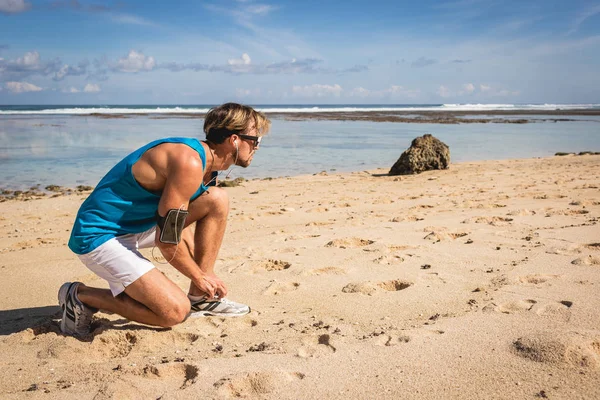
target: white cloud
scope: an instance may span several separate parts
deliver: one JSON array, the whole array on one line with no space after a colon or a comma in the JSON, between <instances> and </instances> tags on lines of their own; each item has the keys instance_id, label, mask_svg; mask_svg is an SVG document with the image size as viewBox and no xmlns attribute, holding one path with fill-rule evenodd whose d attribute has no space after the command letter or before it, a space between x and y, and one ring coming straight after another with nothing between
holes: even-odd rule
<instances>
[{"instance_id":1,"label":"white cloud","mask_svg":"<svg viewBox=\"0 0 600 400\"><path fill-rule=\"evenodd\" d=\"M590 18L600 13L600 4L592 7L588 9L583 12L573 21L571 29L567 33L568 36L576 32L585 21Z\"/></svg>"},{"instance_id":2,"label":"white cloud","mask_svg":"<svg viewBox=\"0 0 600 400\"><path fill-rule=\"evenodd\" d=\"M74 94L79 93L96 93L101 91L100 87L96 84L93 84L87 83L84 88L80 90L74 87L66 88L61 91L64 93Z\"/></svg>"},{"instance_id":3,"label":"white cloud","mask_svg":"<svg viewBox=\"0 0 600 400\"><path fill-rule=\"evenodd\" d=\"M0 0L0 12L8 14L18 13L26 11L31 7L30 3L23 0Z\"/></svg>"},{"instance_id":4,"label":"white cloud","mask_svg":"<svg viewBox=\"0 0 600 400\"><path fill-rule=\"evenodd\" d=\"M143 53L131 50L126 58L121 58L117 63L116 70L123 72L133 72L133 73L141 71L151 71L154 67L156 63L153 57L146 57Z\"/></svg>"},{"instance_id":5,"label":"white cloud","mask_svg":"<svg viewBox=\"0 0 600 400\"><path fill-rule=\"evenodd\" d=\"M35 69L39 68L40 64L40 57L39 52L36 51L32 52L28 52L22 57L16 59L14 63L18 66L28 69Z\"/></svg>"},{"instance_id":6,"label":"white cloud","mask_svg":"<svg viewBox=\"0 0 600 400\"><path fill-rule=\"evenodd\" d=\"M43 89L35 85L25 82L6 82L5 87L10 91L13 93L36 92L44 90Z\"/></svg>"},{"instance_id":7,"label":"white cloud","mask_svg":"<svg viewBox=\"0 0 600 400\"><path fill-rule=\"evenodd\" d=\"M491 89L491 87L487 85L481 84L480 85L480 91L486 93L484 92L489 92Z\"/></svg>"},{"instance_id":8,"label":"white cloud","mask_svg":"<svg viewBox=\"0 0 600 400\"><path fill-rule=\"evenodd\" d=\"M58 81L62 80L68 76L77 76L81 75L86 74L89 63L87 60L82 62L77 66L71 66L65 63L54 75L53 80Z\"/></svg>"},{"instance_id":9,"label":"white cloud","mask_svg":"<svg viewBox=\"0 0 600 400\"><path fill-rule=\"evenodd\" d=\"M21 57L11 60L0 60L0 72L2 72L4 80L9 81L20 81L29 76L37 74L46 76L59 71L61 64L60 60L57 58L47 62L42 62L40 55L37 51L30 51L32 52L27 52Z\"/></svg>"},{"instance_id":10,"label":"white cloud","mask_svg":"<svg viewBox=\"0 0 600 400\"><path fill-rule=\"evenodd\" d=\"M86 84L83 90L86 93L96 93L101 91L100 87L96 84L92 84L88 83L89 84Z\"/></svg>"},{"instance_id":11,"label":"white cloud","mask_svg":"<svg viewBox=\"0 0 600 400\"><path fill-rule=\"evenodd\" d=\"M251 60L250 56L246 53L242 54L242 55L240 59L229 59L228 62L229 65L249 65L251 64Z\"/></svg>"},{"instance_id":12,"label":"white cloud","mask_svg":"<svg viewBox=\"0 0 600 400\"><path fill-rule=\"evenodd\" d=\"M145 26L155 27L158 25L153 22L137 16L125 14L115 14L110 17L112 21L117 23L134 25Z\"/></svg>"},{"instance_id":13,"label":"white cloud","mask_svg":"<svg viewBox=\"0 0 600 400\"><path fill-rule=\"evenodd\" d=\"M292 86L292 92L297 95L305 97L323 97L332 96L339 97L343 89L339 84L332 85L312 84L314 85L302 86Z\"/></svg>"},{"instance_id":14,"label":"white cloud","mask_svg":"<svg viewBox=\"0 0 600 400\"><path fill-rule=\"evenodd\" d=\"M364 97L362 98L368 97L371 95L371 91L368 89L361 87L356 87L350 92L350 96L353 97Z\"/></svg>"},{"instance_id":15,"label":"white cloud","mask_svg":"<svg viewBox=\"0 0 600 400\"><path fill-rule=\"evenodd\" d=\"M393 97L397 97L401 96L406 97L414 97L418 96L422 92L418 89L407 89L402 86L396 85L391 85L390 87L382 90L371 90L361 87L354 88L350 93L350 97L374 98Z\"/></svg>"},{"instance_id":16,"label":"white cloud","mask_svg":"<svg viewBox=\"0 0 600 400\"><path fill-rule=\"evenodd\" d=\"M235 92L236 93L236 97L241 98L245 98L251 96L257 96L261 95L261 90L260 88L252 89L247 89L237 88Z\"/></svg>"},{"instance_id":17,"label":"white cloud","mask_svg":"<svg viewBox=\"0 0 600 400\"><path fill-rule=\"evenodd\" d=\"M236 97L240 98L242 97L246 97L250 95L251 93L251 91L247 89L238 89L240 88L236 89Z\"/></svg>"},{"instance_id":18,"label":"white cloud","mask_svg":"<svg viewBox=\"0 0 600 400\"><path fill-rule=\"evenodd\" d=\"M475 87L472 83L468 83L463 85L463 89L466 93L470 94L474 92L475 91Z\"/></svg>"},{"instance_id":19,"label":"white cloud","mask_svg":"<svg viewBox=\"0 0 600 400\"><path fill-rule=\"evenodd\" d=\"M440 86L437 92L438 95L442 97L447 97L451 96L450 90L446 87L442 85L443 86Z\"/></svg>"},{"instance_id":20,"label":"white cloud","mask_svg":"<svg viewBox=\"0 0 600 400\"><path fill-rule=\"evenodd\" d=\"M384 91L384 92L389 93L393 95L399 95L409 97L414 97L418 96L421 92L420 89L407 89L401 86L393 85L391 87L385 90Z\"/></svg>"},{"instance_id":21,"label":"white cloud","mask_svg":"<svg viewBox=\"0 0 600 400\"><path fill-rule=\"evenodd\" d=\"M257 5L252 5L245 7L244 11L252 14L261 15L266 15L277 8L273 6L269 5L261 4L255 4Z\"/></svg>"}]
</instances>

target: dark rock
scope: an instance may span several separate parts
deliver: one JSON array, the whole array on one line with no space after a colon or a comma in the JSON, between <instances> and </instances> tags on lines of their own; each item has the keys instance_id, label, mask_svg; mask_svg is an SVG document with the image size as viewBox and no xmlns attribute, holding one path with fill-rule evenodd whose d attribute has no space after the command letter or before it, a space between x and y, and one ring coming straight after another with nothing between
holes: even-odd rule
<instances>
[{"instance_id":1,"label":"dark rock","mask_svg":"<svg viewBox=\"0 0 600 400\"><path fill-rule=\"evenodd\" d=\"M55 192L60 192L64 191L64 188L60 186L56 185L49 185L44 188L48 191Z\"/></svg>"},{"instance_id":2,"label":"dark rock","mask_svg":"<svg viewBox=\"0 0 600 400\"><path fill-rule=\"evenodd\" d=\"M223 180L219 182L217 186L220 187L234 187L242 185L243 182L245 182L245 179L241 177L239 177L233 180Z\"/></svg>"},{"instance_id":3,"label":"dark rock","mask_svg":"<svg viewBox=\"0 0 600 400\"><path fill-rule=\"evenodd\" d=\"M424 136L416 138L412 141L411 145L399 158L389 171L389 175L398 175L417 174L427 170L448 169L450 162L450 156L449 147L438 139L429 134L425 134Z\"/></svg>"}]
</instances>

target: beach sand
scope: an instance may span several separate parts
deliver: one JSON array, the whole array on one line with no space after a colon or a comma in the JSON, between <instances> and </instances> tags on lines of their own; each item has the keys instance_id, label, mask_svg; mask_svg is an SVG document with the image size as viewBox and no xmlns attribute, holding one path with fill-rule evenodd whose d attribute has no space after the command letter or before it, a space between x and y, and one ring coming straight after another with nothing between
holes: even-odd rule
<instances>
[{"instance_id":1,"label":"beach sand","mask_svg":"<svg viewBox=\"0 0 600 400\"><path fill-rule=\"evenodd\" d=\"M80 263L66 246L72 222L85 194L0 203L0 397L4 399L192 399L203 398L330 399L398 398L409 399L467 398L600 399L600 156L587 155L453 164L450 169L400 177L386 176L387 169L341 174L328 172L310 176L246 181L242 186L229 188L231 209L226 236L215 269L228 286L230 299L250 304L253 312L241 318L192 318L172 329L157 329L129 322L116 315L96 314L93 334L84 341L61 335L58 328L57 290L63 282L77 280L93 286L107 287ZM156 266L184 289L189 282L171 266Z\"/></svg>"}]
</instances>

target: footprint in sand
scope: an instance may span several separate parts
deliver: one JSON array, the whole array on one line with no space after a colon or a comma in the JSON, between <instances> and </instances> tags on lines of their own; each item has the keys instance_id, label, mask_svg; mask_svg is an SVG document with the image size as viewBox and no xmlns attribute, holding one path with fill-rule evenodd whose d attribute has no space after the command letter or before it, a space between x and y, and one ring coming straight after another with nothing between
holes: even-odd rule
<instances>
[{"instance_id":1,"label":"footprint in sand","mask_svg":"<svg viewBox=\"0 0 600 400\"><path fill-rule=\"evenodd\" d=\"M407 335L388 335L384 334L377 337L375 344L379 346L384 346L389 347L410 342L411 341L411 337Z\"/></svg>"},{"instance_id":2,"label":"footprint in sand","mask_svg":"<svg viewBox=\"0 0 600 400\"><path fill-rule=\"evenodd\" d=\"M515 210L511 211L506 215L515 216L529 216L536 215L536 212L532 210L525 209L521 209L519 210Z\"/></svg>"},{"instance_id":3,"label":"footprint in sand","mask_svg":"<svg viewBox=\"0 0 600 400\"><path fill-rule=\"evenodd\" d=\"M421 279L427 283L440 284L445 284L448 282L443 278L441 277L439 273L435 272L428 272L421 276ZM424 264L424 266L428 265L429 264Z\"/></svg>"},{"instance_id":4,"label":"footprint in sand","mask_svg":"<svg viewBox=\"0 0 600 400\"><path fill-rule=\"evenodd\" d=\"M199 375L199 368L195 365L183 363L164 363L166 364L148 365L142 368L141 373L148 378L155 378L160 379L162 384L167 384L172 383L180 389L184 389L195 383Z\"/></svg>"},{"instance_id":5,"label":"footprint in sand","mask_svg":"<svg viewBox=\"0 0 600 400\"><path fill-rule=\"evenodd\" d=\"M305 375L298 372L272 371L266 371L264 372L253 372L230 375L223 378L213 384L220 397L229 398L261 398L268 394L281 390L285 390L285 386L295 381L304 379Z\"/></svg>"},{"instance_id":6,"label":"footprint in sand","mask_svg":"<svg viewBox=\"0 0 600 400\"><path fill-rule=\"evenodd\" d=\"M477 207L479 209L491 209L500 208L504 208L507 206L504 204L494 203L491 203L487 204L478 204Z\"/></svg>"},{"instance_id":7,"label":"footprint in sand","mask_svg":"<svg viewBox=\"0 0 600 400\"><path fill-rule=\"evenodd\" d=\"M511 314L518 313L531 310L538 301L530 299L526 299L524 300L520 300L512 301L504 303L497 307L496 306L496 311L507 314Z\"/></svg>"},{"instance_id":8,"label":"footprint in sand","mask_svg":"<svg viewBox=\"0 0 600 400\"><path fill-rule=\"evenodd\" d=\"M301 358L305 358L314 357L331 353L335 353L337 350L337 345L334 344L332 337L328 334L323 334L315 337L311 337L303 339L303 343L301 347L297 350L297 356Z\"/></svg>"},{"instance_id":9,"label":"footprint in sand","mask_svg":"<svg viewBox=\"0 0 600 400\"><path fill-rule=\"evenodd\" d=\"M589 211L587 210L573 210L569 209L565 210L557 210L549 209L548 211L547 209L545 216L548 217L559 215L569 216L576 215L584 215L589 213Z\"/></svg>"},{"instance_id":10,"label":"footprint in sand","mask_svg":"<svg viewBox=\"0 0 600 400\"><path fill-rule=\"evenodd\" d=\"M346 238L342 239L335 239L327 243L324 247L335 247L344 249L348 248L352 248L363 247L375 243L374 241L370 240L363 239L357 238Z\"/></svg>"},{"instance_id":11,"label":"footprint in sand","mask_svg":"<svg viewBox=\"0 0 600 400\"><path fill-rule=\"evenodd\" d=\"M374 200L373 200L372 204L391 204L395 202L394 200L388 197L381 197Z\"/></svg>"},{"instance_id":12,"label":"footprint in sand","mask_svg":"<svg viewBox=\"0 0 600 400\"><path fill-rule=\"evenodd\" d=\"M572 264L577 265L583 265L587 266L596 265L600 265L600 257L596 256L588 255L587 257L583 257L576 259L572 261Z\"/></svg>"},{"instance_id":13,"label":"footprint in sand","mask_svg":"<svg viewBox=\"0 0 600 400\"><path fill-rule=\"evenodd\" d=\"M485 223L494 226L505 226L510 224L513 220L513 218L500 217L496 216L490 217L475 217L467 219L462 223Z\"/></svg>"},{"instance_id":14,"label":"footprint in sand","mask_svg":"<svg viewBox=\"0 0 600 400\"><path fill-rule=\"evenodd\" d=\"M325 275L329 274L334 275L342 275L346 274L346 272L343 268L336 267L330 266L332 267L327 267L307 270L302 273L303 276L321 275Z\"/></svg>"},{"instance_id":15,"label":"footprint in sand","mask_svg":"<svg viewBox=\"0 0 600 400\"><path fill-rule=\"evenodd\" d=\"M566 255L576 255L581 253L582 251L582 246L577 244L569 244L569 245L561 247L554 247L547 250L546 251L547 254Z\"/></svg>"},{"instance_id":16,"label":"footprint in sand","mask_svg":"<svg viewBox=\"0 0 600 400\"><path fill-rule=\"evenodd\" d=\"M393 265L398 264L404 261L404 258L399 255L384 255L386 256L381 256L372 261L374 262L383 265Z\"/></svg>"},{"instance_id":17,"label":"footprint in sand","mask_svg":"<svg viewBox=\"0 0 600 400\"><path fill-rule=\"evenodd\" d=\"M576 206L592 206L600 205L600 202L596 201L586 200L581 201L579 200L575 200L571 202L570 201L569 205Z\"/></svg>"},{"instance_id":18,"label":"footprint in sand","mask_svg":"<svg viewBox=\"0 0 600 400\"><path fill-rule=\"evenodd\" d=\"M195 327L195 332L183 332L172 330L148 330L142 329L126 330L115 329L115 322L112 322L107 319L103 319L94 322L92 326L97 325L93 332L95 336L89 347L90 353L94 356L103 359L121 358L129 356L131 353L142 354L157 352L161 349L170 349L185 348L191 345L200 339L200 338L218 334L220 330L213 326L206 325Z\"/></svg>"},{"instance_id":19,"label":"footprint in sand","mask_svg":"<svg viewBox=\"0 0 600 400\"><path fill-rule=\"evenodd\" d=\"M318 221L314 221L306 224L305 226L309 227L310 226L325 226L332 225L335 223L333 222L326 222Z\"/></svg>"},{"instance_id":20,"label":"footprint in sand","mask_svg":"<svg viewBox=\"0 0 600 400\"><path fill-rule=\"evenodd\" d=\"M564 302L547 304L542 306L537 309L536 314L542 317L545 317L550 319L556 321L568 322L571 318L572 312L568 309L572 306L572 302L566 301L562 301Z\"/></svg>"},{"instance_id":21,"label":"footprint in sand","mask_svg":"<svg viewBox=\"0 0 600 400\"><path fill-rule=\"evenodd\" d=\"M265 263L263 263L262 267L268 271L279 271L283 270L288 269L291 267L291 263L285 261L279 260L268 259Z\"/></svg>"},{"instance_id":22,"label":"footprint in sand","mask_svg":"<svg viewBox=\"0 0 600 400\"><path fill-rule=\"evenodd\" d=\"M228 273L236 273L240 271L243 271L247 273L254 274L264 272L265 270L270 272L275 271L281 271L286 270L290 268L292 264L289 262L281 260L268 259L266 260L261 260L249 261L243 262L228 269Z\"/></svg>"},{"instance_id":23,"label":"footprint in sand","mask_svg":"<svg viewBox=\"0 0 600 400\"><path fill-rule=\"evenodd\" d=\"M321 213L328 212L329 210L329 208L323 207L314 207L316 208L307 209L306 212L309 213Z\"/></svg>"},{"instance_id":24,"label":"footprint in sand","mask_svg":"<svg viewBox=\"0 0 600 400\"><path fill-rule=\"evenodd\" d=\"M413 283L411 282L400 280L389 280L391 281L377 282L379 283L374 282L366 281L368 282L351 283L347 284L342 290L342 292L347 293L356 293L368 295L372 295L378 292L383 291L398 291L403 290L413 285Z\"/></svg>"},{"instance_id":25,"label":"footprint in sand","mask_svg":"<svg viewBox=\"0 0 600 400\"><path fill-rule=\"evenodd\" d=\"M559 275L537 274L532 274L520 277L519 278L519 282L523 283L524 284L528 284L537 285L545 283L555 279L559 278Z\"/></svg>"},{"instance_id":26,"label":"footprint in sand","mask_svg":"<svg viewBox=\"0 0 600 400\"><path fill-rule=\"evenodd\" d=\"M427 227L423 230L426 232L430 232L423 239L437 242L449 239L453 240L462 237L469 235L467 232L457 232L453 233L451 232L447 232L447 229L442 227L438 228L434 227Z\"/></svg>"},{"instance_id":27,"label":"footprint in sand","mask_svg":"<svg viewBox=\"0 0 600 400\"><path fill-rule=\"evenodd\" d=\"M284 239L286 240L283 241L289 241L300 240L304 239L320 237L322 235L318 234L308 234L306 235L292 235Z\"/></svg>"},{"instance_id":28,"label":"footprint in sand","mask_svg":"<svg viewBox=\"0 0 600 400\"><path fill-rule=\"evenodd\" d=\"M514 341L512 346L513 350L518 356L542 363L570 366L579 368L596 369L600 368L600 335L592 336L575 332L544 331L526 335Z\"/></svg>"},{"instance_id":29,"label":"footprint in sand","mask_svg":"<svg viewBox=\"0 0 600 400\"><path fill-rule=\"evenodd\" d=\"M570 301L564 301L553 303L540 304L535 300L529 299L520 300L507 302L495 307L495 311L507 314L514 314L532 311L539 316L550 319L554 321L568 322L570 319L572 314L569 308L574 304ZM488 312L490 311L488 306L486 306L483 311Z\"/></svg>"},{"instance_id":30,"label":"footprint in sand","mask_svg":"<svg viewBox=\"0 0 600 400\"><path fill-rule=\"evenodd\" d=\"M390 222L413 222L420 221L424 220L424 216L414 215L409 215L407 216L401 216L390 219Z\"/></svg>"},{"instance_id":31,"label":"footprint in sand","mask_svg":"<svg viewBox=\"0 0 600 400\"><path fill-rule=\"evenodd\" d=\"M301 283L293 282L280 282L274 281L263 291L263 295L279 295L284 293L293 291L297 290Z\"/></svg>"}]
</instances>

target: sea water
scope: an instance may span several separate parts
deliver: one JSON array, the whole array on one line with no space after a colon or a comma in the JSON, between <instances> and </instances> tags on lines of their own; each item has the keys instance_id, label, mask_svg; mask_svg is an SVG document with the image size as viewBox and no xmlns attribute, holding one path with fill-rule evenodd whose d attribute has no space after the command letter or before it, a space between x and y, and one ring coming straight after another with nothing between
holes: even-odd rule
<instances>
[{"instance_id":1,"label":"sea water","mask_svg":"<svg viewBox=\"0 0 600 400\"><path fill-rule=\"evenodd\" d=\"M519 116L540 121L523 124L491 123L446 124L399 123L358 121L287 120L283 117L273 118L271 132L262 142L249 168L234 167L231 177L258 178L313 174L322 171L348 172L379 168L390 168L415 137L430 133L447 144L450 148L452 162L523 158L552 156L556 152L600 151L600 117L565 117L577 121L559 122L543 122L544 117L542 109L539 116ZM203 119L152 114L122 118L103 118L84 114L54 113L3 113L0 109L0 189L27 189L35 185L45 186L51 184L72 187L82 184L94 186L105 173L123 157L150 141L163 137L180 136L203 138Z\"/></svg>"}]
</instances>

